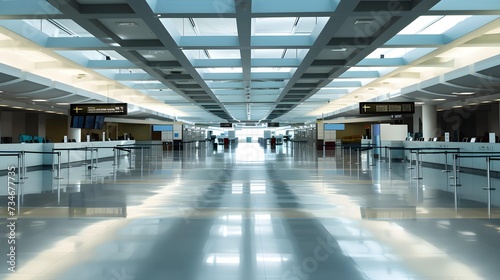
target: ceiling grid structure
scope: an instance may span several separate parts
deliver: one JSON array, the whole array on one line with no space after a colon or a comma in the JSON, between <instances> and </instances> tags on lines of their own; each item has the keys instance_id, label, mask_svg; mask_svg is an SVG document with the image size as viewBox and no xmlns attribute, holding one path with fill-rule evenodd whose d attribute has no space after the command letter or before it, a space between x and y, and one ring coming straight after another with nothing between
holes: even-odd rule
<instances>
[{"instance_id":1,"label":"ceiling grid structure","mask_svg":"<svg viewBox=\"0 0 500 280\"><path fill-rule=\"evenodd\" d=\"M385 0L161 0L27 0L23 1L0 1L0 56L5 57L0 68L0 92L2 101L16 105L46 107L64 113L69 103L118 101L130 103L134 109L130 117L164 120L182 120L190 123L259 122L305 123L321 118L356 117L357 103L365 101L414 101L420 104L437 104L442 108L450 108L473 96L486 100L498 92L498 80L493 71L497 68L500 40L500 3L496 0Z\"/></svg>"}]
</instances>

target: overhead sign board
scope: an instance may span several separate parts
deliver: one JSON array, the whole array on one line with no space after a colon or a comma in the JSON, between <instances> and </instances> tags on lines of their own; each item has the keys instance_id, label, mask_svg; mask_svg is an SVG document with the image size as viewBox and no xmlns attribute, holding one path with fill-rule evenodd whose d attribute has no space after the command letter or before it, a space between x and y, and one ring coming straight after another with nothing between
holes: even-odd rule
<instances>
[{"instance_id":1,"label":"overhead sign board","mask_svg":"<svg viewBox=\"0 0 500 280\"><path fill-rule=\"evenodd\" d=\"M381 115L381 114L385 115L404 114L415 114L415 102L359 102L359 110L360 114L377 114Z\"/></svg>"},{"instance_id":2,"label":"overhead sign board","mask_svg":"<svg viewBox=\"0 0 500 280\"><path fill-rule=\"evenodd\" d=\"M232 128L232 123L220 123L220 127L227 128Z\"/></svg>"},{"instance_id":3,"label":"overhead sign board","mask_svg":"<svg viewBox=\"0 0 500 280\"><path fill-rule=\"evenodd\" d=\"M94 103L92 104L88 103L83 104L70 104L70 113L72 116L89 115L127 115L128 109L127 103Z\"/></svg>"},{"instance_id":4,"label":"overhead sign board","mask_svg":"<svg viewBox=\"0 0 500 280\"><path fill-rule=\"evenodd\" d=\"M279 127L279 122L270 122L268 123L267 124L268 129L270 127Z\"/></svg>"}]
</instances>

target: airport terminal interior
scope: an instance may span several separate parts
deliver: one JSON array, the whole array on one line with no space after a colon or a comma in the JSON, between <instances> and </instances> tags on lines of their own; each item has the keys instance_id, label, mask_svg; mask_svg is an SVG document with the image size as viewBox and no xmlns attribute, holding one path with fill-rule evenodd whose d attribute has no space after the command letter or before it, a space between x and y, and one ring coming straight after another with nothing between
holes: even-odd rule
<instances>
[{"instance_id":1,"label":"airport terminal interior","mask_svg":"<svg viewBox=\"0 0 500 280\"><path fill-rule=\"evenodd\" d=\"M364 280L498 279L500 248L500 196L496 195L500 177L500 1L496 0L101 0L0 0L0 249L0 279L13 280L214 280Z\"/></svg>"}]
</instances>

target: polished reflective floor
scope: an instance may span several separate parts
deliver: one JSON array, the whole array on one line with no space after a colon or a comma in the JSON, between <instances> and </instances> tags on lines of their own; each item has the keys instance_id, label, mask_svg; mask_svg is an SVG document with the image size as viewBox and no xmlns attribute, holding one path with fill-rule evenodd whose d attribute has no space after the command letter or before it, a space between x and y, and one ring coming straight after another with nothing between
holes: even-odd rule
<instances>
[{"instance_id":1,"label":"polished reflective floor","mask_svg":"<svg viewBox=\"0 0 500 280\"><path fill-rule=\"evenodd\" d=\"M203 280L354 279L498 279L500 274L500 213L494 206L489 214L483 201L459 198L456 206L448 175L438 170L423 167L423 179L417 181L409 163L377 161L363 153L360 158L343 155L338 151L319 152L303 144L291 144L265 149L256 144L244 143L232 149L186 146L184 151L165 151L151 156L138 154L121 157L115 165L112 161L100 161L95 169L82 165L62 169L59 179L52 170L28 171L26 179L21 180L21 215L15 222L15 230L9 228L13 220L7 220L7 187L0 189L2 208L0 250L0 279L138 280L142 279ZM12 252L8 242L15 239L15 272L9 271ZM463 182L478 182L484 179L463 173ZM0 178L7 183L7 174Z\"/></svg>"}]
</instances>

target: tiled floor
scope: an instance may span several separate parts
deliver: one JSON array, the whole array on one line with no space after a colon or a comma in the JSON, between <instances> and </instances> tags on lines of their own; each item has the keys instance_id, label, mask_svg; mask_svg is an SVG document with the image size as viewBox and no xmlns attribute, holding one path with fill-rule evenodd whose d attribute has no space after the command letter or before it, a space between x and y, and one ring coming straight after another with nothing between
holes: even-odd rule
<instances>
[{"instance_id":1,"label":"tiled floor","mask_svg":"<svg viewBox=\"0 0 500 280\"><path fill-rule=\"evenodd\" d=\"M3 217L1 221L0 279L137 280L171 279L176 280L216 280L369 279L497 279L500 274L500 214L494 208L490 219L484 204L462 199L456 212L452 193L446 191L447 175L438 170L426 169L424 180L414 180L405 163L392 163L391 170L385 162L368 162L365 154L359 162L329 151L325 155L303 145L278 146L276 151L245 143L232 150L192 149L188 147L182 153L169 151L161 157L146 159L142 166L139 157L123 157L118 167L109 162L100 162L98 168L90 171L82 165L63 170L61 179L55 179L51 170L30 171L23 187L22 217L16 221L15 238L16 273L10 273L7 261L9 233L5 210L7 190L0 190Z\"/></svg>"}]
</instances>

